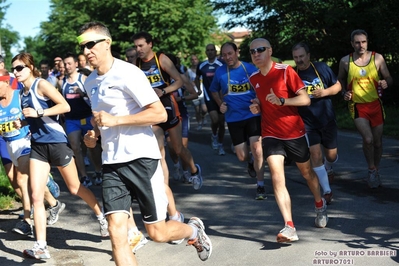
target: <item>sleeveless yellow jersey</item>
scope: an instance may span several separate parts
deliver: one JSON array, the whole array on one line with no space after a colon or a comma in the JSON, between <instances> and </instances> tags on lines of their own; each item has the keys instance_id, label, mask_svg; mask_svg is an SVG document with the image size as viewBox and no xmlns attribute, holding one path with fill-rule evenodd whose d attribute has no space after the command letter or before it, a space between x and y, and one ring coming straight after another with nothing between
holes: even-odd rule
<instances>
[{"instance_id":1,"label":"sleeveless yellow jersey","mask_svg":"<svg viewBox=\"0 0 399 266\"><path fill-rule=\"evenodd\" d=\"M365 66L360 67L355 64L353 60L353 54L349 54L348 79L347 77L348 89L350 91L352 91L352 101L355 103L363 103L372 102L380 98L379 97L377 91L378 82L380 78L379 77L376 65L375 64L375 52L372 53L369 63Z\"/></svg>"}]
</instances>

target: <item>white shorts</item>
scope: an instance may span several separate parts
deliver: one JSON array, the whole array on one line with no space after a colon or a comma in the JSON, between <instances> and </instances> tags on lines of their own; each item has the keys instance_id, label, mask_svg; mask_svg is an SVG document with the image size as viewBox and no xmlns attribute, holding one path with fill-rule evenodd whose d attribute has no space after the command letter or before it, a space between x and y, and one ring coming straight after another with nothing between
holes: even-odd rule
<instances>
[{"instance_id":1,"label":"white shorts","mask_svg":"<svg viewBox=\"0 0 399 266\"><path fill-rule=\"evenodd\" d=\"M22 156L29 155L31 152L31 143L30 141L31 137L29 133L28 135L23 138L11 141L7 141L7 149L11 159L14 166L18 167L18 158Z\"/></svg>"}]
</instances>

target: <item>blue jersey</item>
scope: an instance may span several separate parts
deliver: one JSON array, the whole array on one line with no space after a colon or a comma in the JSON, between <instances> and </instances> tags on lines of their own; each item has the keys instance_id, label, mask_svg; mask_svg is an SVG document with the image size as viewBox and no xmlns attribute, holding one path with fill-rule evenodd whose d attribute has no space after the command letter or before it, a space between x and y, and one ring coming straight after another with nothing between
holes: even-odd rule
<instances>
[{"instance_id":1,"label":"blue jersey","mask_svg":"<svg viewBox=\"0 0 399 266\"><path fill-rule=\"evenodd\" d=\"M222 94L223 100L227 105L227 111L225 114L225 118L226 122L235 122L248 119L257 115L252 114L249 108L252 99L256 98L256 94L250 83L249 78L258 69L253 65L245 62L241 62L240 66L232 69L225 65L217 69L210 88L210 92L219 92Z\"/></svg>"},{"instance_id":2,"label":"blue jersey","mask_svg":"<svg viewBox=\"0 0 399 266\"><path fill-rule=\"evenodd\" d=\"M204 95L207 101L211 101L209 100L213 98L210 94L209 89L211 85L214 76L217 69L223 65L223 63L217 59L215 59L214 62L210 63L209 61L205 61L198 65L197 69L197 73L196 73L198 77L202 77L202 82L204 89L205 87L204 94Z\"/></svg>"},{"instance_id":3,"label":"blue jersey","mask_svg":"<svg viewBox=\"0 0 399 266\"><path fill-rule=\"evenodd\" d=\"M313 129L317 129L325 126L331 121L335 120L335 115L332 103L330 97L313 98L312 93L314 90L321 89L326 89L331 86L337 83L337 79L331 68L322 62L314 62L312 66L312 64L305 70L296 70L299 76L305 84L305 88L308 94L311 99L311 106L302 106L298 107L299 114L300 114L305 124L307 130Z\"/></svg>"},{"instance_id":4,"label":"blue jersey","mask_svg":"<svg viewBox=\"0 0 399 266\"><path fill-rule=\"evenodd\" d=\"M29 134L29 130L28 126L23 127L20 129L16 129L13 122L19 119L23 120L21 105L20 96L19 97L20 91L15 89L13 92L12 99L9 105L5 107L1 107L0 118L0 129L1 135L5 141L11 141L23 138Z\"/></svg>"},{"instance_id":5,"label":"blue jersey","mask_svg":"<svg viewBox=\"0 0 399 266\"><path fill-rule=\"evenodd\" d=\"M65 119L78 120L92 116L92 112L89 99L88 99L82 80L83 75L79 73L77 80L70 84L65 78L62 87L62 93L64 97L70 106L70 112L63 114L65 115ZM81 94L76 91L79 89L86 95L81 97Z\"/></svg>"},{"instance_id":6,"label":"blue jersey","mask_svg":"<svg viewBox=\"0 0 399 266\"><path fill-rule=\"evenodd\" d=\"M32 117L26 118L29 125L32 136L31 141L33 143L68 143L67 137L62 127L59 123L59 116L58 115L54 116L39 117L37 118ZM21 100L22 108L30 107L36 110L41 108L46 109L51 108L54 104L49 98L41 96L37 93L37 87L40 80L43 80L40 78L36 78L28 92L23 92L21 96Z\"/></svg>"}]
</instances>

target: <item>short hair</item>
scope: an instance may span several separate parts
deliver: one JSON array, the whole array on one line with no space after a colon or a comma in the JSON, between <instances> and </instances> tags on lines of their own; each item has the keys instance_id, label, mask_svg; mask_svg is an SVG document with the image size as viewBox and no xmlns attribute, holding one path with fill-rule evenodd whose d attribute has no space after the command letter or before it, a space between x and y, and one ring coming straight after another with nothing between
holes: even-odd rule
<instances>
[{"instance_id":1,"label":"short hair","mask_svg":"<svg viewBox=\"0 0 399 266\"><path fill-rule=\"evenodd\" d=\"M130 48L126 49L125 53L127 53L133 51L137 52L136 48L134 47L128 47Z\"/></svg>"},{"instance_id":2,"label":"short hair","mask_svg":"<svg viewBox=\"0 0 399 266\"><path fill-rule=\"evenodd\" d=\"M149 44L151 41L153 44L153 38L151 34L147 32L139 32L137 33L132 36L132 40L134 41L139 39L144 38L147 44Z\"/></svg>"},{"instance_id":3,"label":"short hair","mask_svg":"<svg viewBox=\"0 0 399 266\"><path fill-rule=\"evenodd\" d=\"M351 37L351 41L354 41L354 37L357 35L365 35L366 37L366 39L368 39L368 35L366 31L362 29L357 29L353 31L352 30Z\"/></svg>"},{"instance_id":4,"label":"short hair","mask_svg":"<svg viewBox=\"0 0 399 266\"><path fill-rule=\"evenodd\" d=\"M39 62L39 66L44 65L48 65L50 68L50 65L49 60L45 59L43 59Z\"/></svg>"},{"instance_id":5,"label":"short hair","mask_svg":"<svg viewBox=\"0 0 399 266\"><path fill-rule=\"evenodd\" d=\"M292 51L296 50L300 48L304 48L304 49L307 54L311 52L310 51L309 47L306 43L302 42L300 42L296 44L292 47Z\"/></svg>"},{"instance_id":6,"label":"short hair","mask_svg":"<svg viewBox=\"0 0 399 266\"><path fill-rule=\"evenodd\" d=\"M78 62L78 57L75 53L69 52L64 56L64 60L65 59L70 57L73 58L74 62Z\"/></svg>"},{"instance_id":7,"label":"short hair","mask_svg":"<svg viewBox=\"0 0 399 266\"><path fill-rule=\"evenodd\" d=\"M108 28L102 23L101 22L91 21L93 22L88 22L83 25L79 30L79 34L82 34L88 30L94 30L105 35L106 36L112 39L112 37L110 33Z\"/></svg>"},{"instance_id":8,"label":"short hair","mask_svg":"<svg viewBox=\"0 0 399 266\"><path fill-rule=\"evenodd\" d=\"M231 46L235 52L239 49L238 48L236 44L232 42L225 42L221 47L221 52L225 46Z\"/></svg>"}]
</instances>

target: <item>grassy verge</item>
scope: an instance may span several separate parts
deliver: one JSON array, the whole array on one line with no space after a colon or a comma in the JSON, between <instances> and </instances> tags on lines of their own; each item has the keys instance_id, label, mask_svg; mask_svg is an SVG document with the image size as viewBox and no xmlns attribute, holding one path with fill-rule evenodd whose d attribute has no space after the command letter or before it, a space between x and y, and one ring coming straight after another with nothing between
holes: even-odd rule
<instances>
[{"instance_id":1,"label":"grassy verge","mask_svg":"<svg viewBox=\"0 0 399 266\"><path fill-rule=\"evenodd\" d=\"M8 178L5 173L3 165L0 162L0 210L4 210L8 209L12 207L15 200L15 195L16 195L10 183Z\"/></svg>"},{"instance_id":2,"label":"grassy verge","mask_svg":"<svg viewBox=\"0 0 399 266\"><path fill-rule=\"evenodd\" d=\"M394 105L385 105L384 108L386 116L383 131L383 135L391 137L399 138L399 109ZM340 99L340 101L333 101L335 109L337 122L339 129L351 130L356 131L353 120L350 116L347 106L347 102L345 102Z\"/></svg>"}]
</instances>

